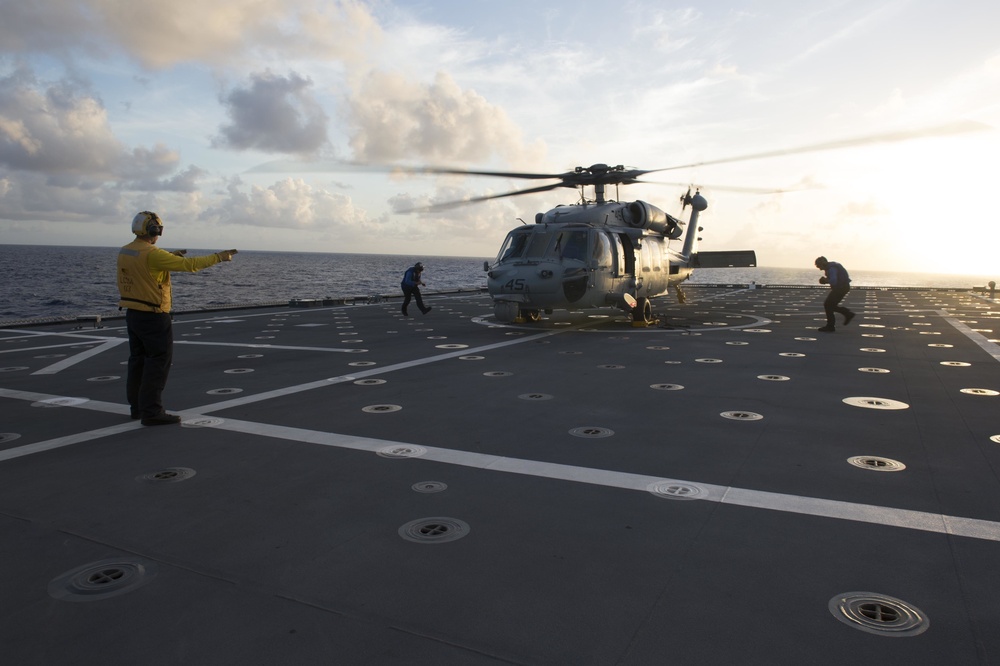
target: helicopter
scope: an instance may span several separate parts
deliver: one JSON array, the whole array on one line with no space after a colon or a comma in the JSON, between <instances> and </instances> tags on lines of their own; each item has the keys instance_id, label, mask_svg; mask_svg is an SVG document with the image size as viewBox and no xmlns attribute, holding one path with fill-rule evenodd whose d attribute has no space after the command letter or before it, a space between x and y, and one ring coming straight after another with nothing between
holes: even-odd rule
<instances>
[{"instance_id":1,"label":"helicopter","mask_svg":"<svg viewBox=\"0 0 1000 666\"><path fill-rule=\"evenodd\" d=\"M652 171L600 164L555 174L499 172L425 168L421 172L495 176L513 178L554 179L560 182L529 189L428 206L418 209L425 212L478 201L544 191L562 187L580 188L580 201L536 214L534 224L523 224L508 233L494 260L483 262L487 277L487 288L493 302L495 319L502 323L536 322L557 309L569 311L612 308L622 310L638 326L647 326L655 322L650 300L676 289L681 300L680 284L690 277L695 268L756 267L756 253L752 250L703 252L698 250L699 232L698 217L709 205L697 188L692 195L691 187L680 199L683 209L692 208L686 222L647 202L609 200L606 195L608 186L640 183L640 177ZM586 198L587 187L593 189L594 198ZM671 246L675 240L681 244L679 250Z\"/></svg>"}]
</instances>

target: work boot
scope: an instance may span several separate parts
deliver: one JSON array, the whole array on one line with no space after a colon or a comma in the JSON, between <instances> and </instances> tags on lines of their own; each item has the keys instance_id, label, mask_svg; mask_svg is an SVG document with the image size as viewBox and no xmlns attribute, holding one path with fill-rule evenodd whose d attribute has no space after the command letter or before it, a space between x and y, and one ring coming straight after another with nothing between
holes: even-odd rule
<instances>
[{"instance_id":1,"label":"work boot","mask_svg":"<svg viewBox=\"0 0 1000 666\"><path fill-rule=\"evenodd\" d=\"M845 326L848 325L855 316L855 314L852 310L847 312L849 313L845 314L844 323Z\"/></svg>"},{"instance_id":2,"label":"work boot","mask_svg":"<svg viewBox=\"0 0 1000 666\"><path fill-rule=\"evenodd\" d=\"M835 327L829 326L825 326L817 329L818 331L823 332L835 332Z\"/></svg>"},{"instance_id":3,"label":"work boot","mask_svg":"<svg viewBox=\"0 0 1000 666\"><path fill-rule=\"evenodd\" d=\"M432 310L432 307L429 306L422 310L422 313L426 315L426 314Z\"/></svg>"},{"instance_id":4,"label":"work boot","mask_svg":"<svg viewBox=\"0 0 1000 666\"><path fill-rule=\"evenodd\" d=\"M142 418L141 422L143 426L151 426L176 424L181 422L181 417L177 415L163 412L158 415L152 417Z\"/></svg>"}]
</instances>

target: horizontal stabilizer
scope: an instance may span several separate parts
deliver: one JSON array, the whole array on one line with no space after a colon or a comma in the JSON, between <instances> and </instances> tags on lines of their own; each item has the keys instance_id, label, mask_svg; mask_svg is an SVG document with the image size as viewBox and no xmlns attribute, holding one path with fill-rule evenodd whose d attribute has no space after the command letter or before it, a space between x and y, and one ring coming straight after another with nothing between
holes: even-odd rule
<instances>
[{"instance_id":1,"label":"horizontal stabilizer","mask_svg":"<svg viewBox=\"0 0 1000 666\"><path fill-rule=\"evenodd\" d=\"M692 266L696 268L720 268L753 267L757 266L755 251L751 250L735 250L733 251L707 251L698 252L692 259Z\"/></svg>"}]
</instances>

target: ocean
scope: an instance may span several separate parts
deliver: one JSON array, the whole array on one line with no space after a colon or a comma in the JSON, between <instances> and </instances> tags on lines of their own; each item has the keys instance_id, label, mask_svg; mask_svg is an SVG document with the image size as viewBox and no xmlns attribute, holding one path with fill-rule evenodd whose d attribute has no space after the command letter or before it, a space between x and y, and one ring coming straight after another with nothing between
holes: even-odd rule
<instances>
[{"instance_id":1,"label":"ocean","mask_svg":"<svg viewBox=\"0 0 1000 666\"><path fill-rule=\"evenodd\" d=\"M333 298L399 294L399 283L404 270L419 260L425 265L423 293L484 289L486 281L483 264L487 257L438 257L362 254L252 251L241 251L232 262L220 264L194 274L176 273L172 276L175 311L222 308L227 306L287 303L290 299ZM83 315L118 315L115 270L118 247L0 245L0 326L31 319L70 318ZM743 284L803 286L817 285L819 270L809 268L697 269L690 282L697 284ZM854 286L930 287L967 289L985 284L995 277L858 271L849 268ZM212 252L191 249L188 256Z\"/></svg>"}]
</instances>

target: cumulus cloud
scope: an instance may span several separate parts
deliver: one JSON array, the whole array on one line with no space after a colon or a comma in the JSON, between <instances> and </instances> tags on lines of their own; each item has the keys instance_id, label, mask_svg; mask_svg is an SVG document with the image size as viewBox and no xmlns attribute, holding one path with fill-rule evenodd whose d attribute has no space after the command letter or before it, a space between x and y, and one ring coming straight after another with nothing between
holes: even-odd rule
<instances>
[{"instance_id":1,"label":"cumulus cloud","mask_svg":"<svg viewBox=\"0 0 1000 666\"><path fill-rule=\"evenodd\" d=\"M233 178L227 184L224 196L205 209L201 217L222 223L303 230L378 224L362 210L356 207L350 197L313 186L301 179L287 178L268 186L252 185L247 192L240 178Z\"/></svg>"},{"instance_id":2,"label":"cumulus cloud","mask_svg":"<svg viewBox=\"0 0 1000 666\"><path fill-rule=\"evenodd\" d=\"M252 75L248 86L232 90L221 99L232 122L220 128L221 135L214 142L216 146L223 146L240 150L255 149L267 152L279 152L301 154L314 153L328 144L327 127L328 117L311 93L312 81L293 73L286 77L267 72Z\"/></svg>"},{"instance_id":3,"label":"cumulus cloud","mask_svg":"<svg viewBox=\"0 0 1000 666\"><path fill-rule=\"evenodd\" d=\"M0 78L0 163L14 169L42 172L87 174L92 177L108 176L115 171L124 148L110 130L106 112L99 100L65 80L46 86L38 81L30 70L20 66L8 76Z\"/></svg>"},{"instance_id":4,"label":"cumulus cloud","mask_svg":"<svg viewBox=\"0 0 1000 666\"><path fill-rule=\"evenodd\" d=\"M472 89L463 89L446 73L440 72L430 84L421 83L394 72L374 71L349 102L350 119L354 127L350 144L358 159L384 162L409 158L439 162L462 162L483 163L500 156L509 164L532 163L541 151L540 145L526 146L520 130L502 108L491 104Z\"/></svg>"},{"instance_id":5,"label":"cumulus cloud","mask_svg":"<svg viewBox=\"0 0 1000 666\"><path fill-rule=\"evenodd\" d=\"M203 62L218 66L241 62L250 56L265 57L276 52L293 57L356 58L381 37L381 30L364 3L353 0L334 1L304 0L291 7L283 0L172 0L166 3L131 0L34 0L30 2L4 2L4 20L0 25L0 42L6 52L23 53L39 52L69 54L80 49L92 55L110 56L120 49L149 69L161 69L188 62Z\"/></svg>"}]
</instances>

